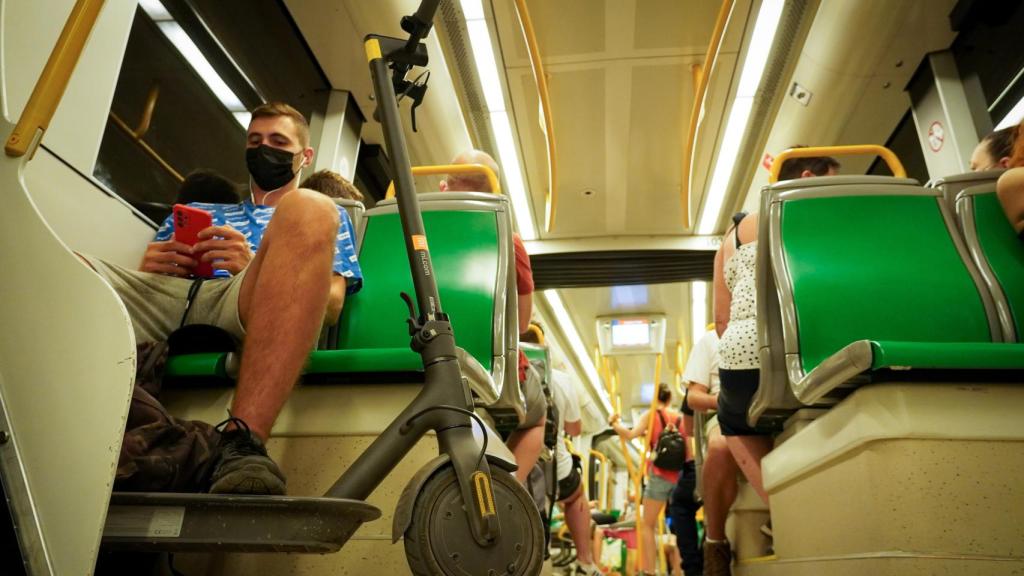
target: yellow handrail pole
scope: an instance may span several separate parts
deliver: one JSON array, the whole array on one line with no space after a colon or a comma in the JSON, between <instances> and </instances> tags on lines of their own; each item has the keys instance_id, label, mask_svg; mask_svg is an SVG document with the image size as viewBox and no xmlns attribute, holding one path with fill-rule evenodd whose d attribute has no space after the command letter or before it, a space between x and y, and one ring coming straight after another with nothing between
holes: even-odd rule
<instances>
[{"instance_id":1,"label":"yellow handrail pole","mask_svg":"<svg viewBox=\"0 0 1024 576\"><path fill-rule=\"evenodd\" d=\"M598 506L603 512L606 508L607 502L608 468L608 459L604 454L598 451L591 449L589 452L592 457L597 458L600 463L600 475L598 481Z\"/></svg>"},{"instance_id":2,"label":"yellow handrail pole","mask_svg":"<svg viewBox=\"0 0 1024 576\"><path fill-rule=\"evenodd\" d=\"M143 112L137 127L133 130L113 110L109 114L109 119L166 172L180 183L185 178L175 169L157 152L141 139L150 129L152 117L159 94L159 85L154 85L148 93Z\"/></svg>"},{"instance_id":3,"label":"yellow handrail pole","mask_svg":"<svg viewBox=\"0 0 1024 576\"><path fill-rule=\"evenodd\" d=\"M896 177L906 178L906 170L896 155L889 149L882 145L854 145L792 148L785 150L776 157L771 166L769 180L770 184L777 182L783 163L787 160L794 158L853 155L876 155L882 158Z\"/></svg>"},{"instance_id":4,"label":"yellow handrail pole","mask_svg":"<svg viewBox=\"0 0 1024 576\"><path fill-rule=\"evenodd\" d=\"M415 176L432 175L471 174L483 174L487 179L492 193L500 194L501 190L498 178L492 169L486 165L478 164L458 164L456 165L444 165L416 166L412 167L412 174ZM395 191L394 183L390 182L385 198L389 199L394 197Z\"/></svg>"},{"instance_id":5,"label":"yellow handrail pole","mask_svg":"<svg viewBox=\"0 0 1024 576\"><path fill-rule=\"evenodd\" d=\"M15 127L8 138L5 147L5 153L11 157L21 157L25 155L33 142L38 142L47 128L65 91L71 75L78 61L103 4L103 0L78 0L74 6Z\"/></svg>"},{"instance_id":6,"label":"yellow handrail pole","mask_svg":"<svg viewBox=\"0 0 1024 576\"><path fill-rule=\"evenodd\" d=\"M550 232L554 225L557 208L557 163L555 131L546 76L531 18L525 0L516 0L515 3L522 26L530 57L533 72L543 113L548 156L549 172L549 186L545 196L545 231Z\"/></svg>"},{"instance_id":7,"label":"yellow handrail pole","mask_svg":"<svg viewBox=\"0 0 1024 576\"><path fill-rule=\"evenodd\" d=\"M658 519L657 542L659 574L664 574L670 572L665 569L667 563L663 538L662 537L665 533L665 508L663 508L660 513Z\"/></svg>"},{"instance_id":8,"label":"yellow handrail pole","mask_svg":"<svg viewBox=\"0 0 1024 576\"><path fill-rule=\"evenodd\" d=\"M684 227L691 227L689 206L690 202L690 174L692 166L692 156L695 145L697 126L706 96L711 72L714 67L720 48L726 25L733 6L734 0L723 0L711 36L703 65L693 70L696 86L693 105L690 115L685 142L681 168L681 179L680 183L683 220Z\"/></svg>"},{"instance_id":9,"label":"yellow handrail pole","mask_svg":"<svg viewBox=\"0 0 1024 576\"><path fill-rule=\"evenodd\" d=\"M159 94L160 90L158 84L154 84L147 95L146 101L144 105L144 109L138 125L133 134L136 138L141 139L148 131L151 125L152 117Z\"/></svg>"}]
</instances>

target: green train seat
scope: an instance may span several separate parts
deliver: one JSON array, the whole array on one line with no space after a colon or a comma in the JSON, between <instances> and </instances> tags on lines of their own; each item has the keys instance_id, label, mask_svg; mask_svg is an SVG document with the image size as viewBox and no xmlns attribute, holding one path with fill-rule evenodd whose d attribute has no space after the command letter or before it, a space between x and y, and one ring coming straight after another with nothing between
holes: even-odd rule
<instances>
[{"instance_id":1,"label":"green train seat","mask_svg":"<svg viewBox=\"0 0 1024 576\"><path fill-rule=\"evenodd\" d=\"M450 316L458 345L464 349L462 365L481 404L486 406L496 420L509 419L519 422L523 414L522 400L517 383L514 264L510 210L507 197L487 193L457 192L421 194L420 203L443 308ZM363 289L347 299L336 330L328 339L329 347L313 351L304 370L303 382L308 385L359 382L422 381L422 364L419 355L410 349L406 319L409 313L399 293L414 294L396 201L387 199L365 213L359 239L359 258L364 277ZM167 364L167 376L180 383L216 380L226 384L237 374L238 357L234 354L210 353L172 357ZM490 380L479 377L482 371Z\"/></svg>"},{"instance_id":2,"label":"green train seat","mask_svg":"<svg viewBox=\"0 0 1024 576\"><path fill-rule=\"evenodd\" d=\"M961 190L956 198L956 213L967 249L995 303L1002 331L1007 342L1024 342L1024 248L1006 217L995 193L995 181Z\"/></svg>"},{"instance_id":3,"label":"green train seat","mask_svg":"<svg viewBox=\"0 0 1024 576\"><path fill-rule=\"evenodd\" d=\"M761 320L762 387L778 394L780 375L785 375L794 398L802 404L834 403L844 390L883 377L890 379L912 378L919 373L942 373L944 378L976 377L981 370L993 378L1024 367L1024 346L1004 341L994 301L968 254L940 190L919 187L911 180L882 177L835 177L786 182L764 189L760 264L768 261L759 280L759 290L767 291L766 280L774 281L779 314Z\"/></svg>"}]
</instances>

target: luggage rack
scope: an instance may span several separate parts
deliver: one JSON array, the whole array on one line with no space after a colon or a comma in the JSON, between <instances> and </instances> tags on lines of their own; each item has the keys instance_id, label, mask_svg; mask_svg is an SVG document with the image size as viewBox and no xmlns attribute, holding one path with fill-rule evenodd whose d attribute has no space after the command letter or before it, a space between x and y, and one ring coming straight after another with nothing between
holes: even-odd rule
<instances>
[{"instance_id":1,"label":"luggage rack","mask_svg":"<svg viewBox=\"0 0 1024 576\"><path fill-rule=\"evenodd\" d=\"M338 551L363 523L381 517L379 509L362 501L336 498L167 493L137 493L115 492L112 496L102 539L102 547L109 550L184 552L264 552L329 553Z\"/></svg>"}]
</instances>

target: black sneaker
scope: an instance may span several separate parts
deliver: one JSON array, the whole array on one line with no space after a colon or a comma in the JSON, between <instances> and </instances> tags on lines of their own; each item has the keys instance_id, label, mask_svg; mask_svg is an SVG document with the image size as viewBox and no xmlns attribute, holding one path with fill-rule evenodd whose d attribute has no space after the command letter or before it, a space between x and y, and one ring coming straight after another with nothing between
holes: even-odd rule
<instances>
[{"instance_id":1,"label":"black sneaker","mask_svg":"<svg viewBox=\"0 0 1024 576\"><path fill-rule=\"evenodd\" d=\"M279 495L285 494L285 477L276 464L269 456L261 440L251 432L248 426L243 420L233 417L217 425L218 430L229 423L234 423L237 428L222 433L218 454L214 463L209 492L219 494Z\"/></svg>"}]
</instances>

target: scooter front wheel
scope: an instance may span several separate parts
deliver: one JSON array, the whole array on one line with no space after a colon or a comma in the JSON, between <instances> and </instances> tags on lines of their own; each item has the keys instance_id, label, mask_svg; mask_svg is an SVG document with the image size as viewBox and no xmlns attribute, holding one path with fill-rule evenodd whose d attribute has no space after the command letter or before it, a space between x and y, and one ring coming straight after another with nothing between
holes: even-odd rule
<instances>
[{"instance_id":1,"label":"scooter front wheel","mask_svg":"<svg viewBox=\"0 0 1024 576\"><path fill-rule=\"evenodd\" d=\"M414 575L422 576L534 576L540 573L543 562L543 531L539 513L534 502L523 486L510 473L491 466L491 484L496 508L500 521L500 537L488 547L480 546L472 536L465 514L465 506L454 469L448 464L436 472L425 484L416 498L411 521L404 538L407 559Z\"/></svg>"}]
</instances>

